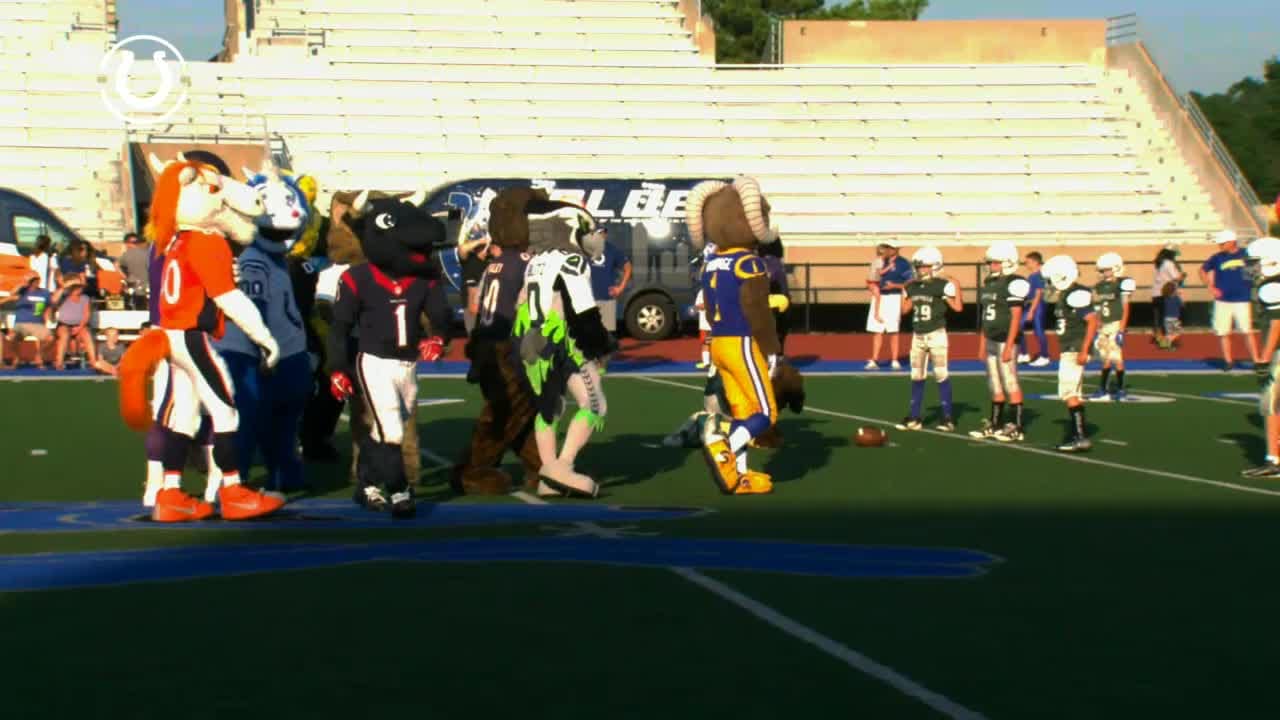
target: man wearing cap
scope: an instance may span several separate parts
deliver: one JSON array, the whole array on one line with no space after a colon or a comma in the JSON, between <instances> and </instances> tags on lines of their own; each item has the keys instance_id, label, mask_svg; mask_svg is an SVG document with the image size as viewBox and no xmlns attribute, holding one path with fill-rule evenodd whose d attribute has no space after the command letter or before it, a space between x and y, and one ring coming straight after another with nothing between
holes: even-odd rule
<instances>
[{"instance_id":1,"label":"man wearing cap","mask_svg":"<svg viewBox=\"0 0 1280 720\"><path fill-rule=\"evenodd\" d=\"M873 333L872 357L865 366L867 370L879 370L878 362L883 343L883 335L888 334L890 338L891 368L896 371L902 368L899 362L899 333L901 317L901 306L903 289L913 275L911 264L899 255L896 243L884 242L877 247L877 258L872 262L867 284L871 294L871 301L866 328L868 333Z\"/></svg>"},{"instance_id":2,"label":"man wearing cap","mask_svg":"<svg viewBox=\"0 0 1280 720\"><path fill-rule=\"evenodd\" d=\"M1258 362L1258 349L1251 322L1251 281L1247 273L1245 251L1239 247L1236 234L1230 230L1223 230L1214 237L1219 250L1200 267L1200 277L1214 297L1213 317L1212 321L1214 332L1219 338L1225 371L1233 367L1231 336L1233 326L1246 336L1251 358Z\"/></svg>"}]
</instances>

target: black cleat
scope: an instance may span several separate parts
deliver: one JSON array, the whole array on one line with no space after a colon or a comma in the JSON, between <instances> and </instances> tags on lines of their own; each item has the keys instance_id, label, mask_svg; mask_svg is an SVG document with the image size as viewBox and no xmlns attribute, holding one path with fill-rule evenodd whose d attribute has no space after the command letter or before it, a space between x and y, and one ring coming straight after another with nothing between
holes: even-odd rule
<instances>
[{"instance_id":1,"label":"black cleat","mask_svg":"<svg viewBox=\"0 0 1280 720\"><path fill-rule=\"evenodd\" d=\"M1272 463L1268 462L1256 467L1249 468L1241 472L1241 477L1254 478L1271 478L1280 477L1280 464Z\"/></svg>"}]
</instances>

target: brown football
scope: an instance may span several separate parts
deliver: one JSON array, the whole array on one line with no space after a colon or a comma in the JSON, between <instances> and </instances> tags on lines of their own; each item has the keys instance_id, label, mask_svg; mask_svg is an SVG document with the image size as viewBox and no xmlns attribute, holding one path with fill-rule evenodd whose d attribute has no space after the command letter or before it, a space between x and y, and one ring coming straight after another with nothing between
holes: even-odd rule
<instances>
[{"instance_id":1,"label":"brown football","mask_svg":"<svg viewBox=\"0 0 1280 720\"><path fill-rule=\"evenodd\" d=\"M888 434L880 429L873 427L860 427L857 431L854 437L855 444L860 447L880 447L885 445L888 440Z\"/></svg>"}]
</instances>

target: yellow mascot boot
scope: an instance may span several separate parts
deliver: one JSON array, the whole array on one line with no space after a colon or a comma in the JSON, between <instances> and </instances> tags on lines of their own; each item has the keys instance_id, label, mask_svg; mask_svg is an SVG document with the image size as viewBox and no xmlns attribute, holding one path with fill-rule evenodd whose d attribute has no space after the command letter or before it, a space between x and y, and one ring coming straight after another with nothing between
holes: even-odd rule
<instances>
[{"instance_id":1,"label":"yellow mascot boot","mask_svg":"<svg viewBox=\"0 0 1280 720\"><path fill-rule=\"evenodd\" d=\"M735 495L761 494L768 494L772 492L773 486L771 476L765 473L748 470L741 478L740 482L734 492Z\"/></svg>"},{"instance_id":2,"label":"yellow mascot boot","mask_svg":"<svg viewBox=\"0 0 1280 720\"><path fill-rule=\"evenodd\" d=\"M702 442L703 455L716 485L724 494L733 494L740 483L740 476L735 455L731 449L728 438L728 421L722 416L717 415L704 424Z\"/></svg>"}]
</instances>

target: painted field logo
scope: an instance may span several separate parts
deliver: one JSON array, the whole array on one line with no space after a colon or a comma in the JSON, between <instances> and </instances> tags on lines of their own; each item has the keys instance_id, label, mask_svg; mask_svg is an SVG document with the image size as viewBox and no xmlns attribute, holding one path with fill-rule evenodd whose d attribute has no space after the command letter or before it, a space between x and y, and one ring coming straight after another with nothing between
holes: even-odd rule
<instances>
[{"instance_id":1,"label":"painted field logo","mask_svg":"<svg viewBox=\"0 0 1280 720\"><path fill-rule=\"evenodd\" d=\"M98 78L101 96L106 107L116 118L129 125L151 125L165 122L186 102L189 77L185 60L176 47L162 38L151 35L135 35L124 38L113 46L100 61ZM144 64L137 64L135 50L141 51L151 46L151 61Z\"/></svg>"},{"instance_id":2,"label":"painted field logo","mask_svg":"<svg viewBox=\"0 0 1280 720\"><path fill-rule=\"evenodd\" d=\"M543 534L353 543L334 541L332 535L312 542L146 548L142 550L0 555L0 592L101 586L312 569L367 562L470 563L574 563L653 568L729 570L856 579L961 579L981 576L1002 559L986 552L961 548L828 544L745 538L660 537L631 523L700 517L711 511L699 508L619 506L421 503L410 528L531 525ZM252 523L205 522L172 527L141 520L134 502L0 504L0 533L99 532L106 530L182 530L197 535L233 527L236 532L389 527L389 520L342 501L310 500L294 503L280 516Z\"/></svg>"}]
</instances>

